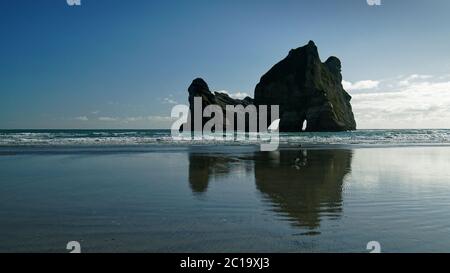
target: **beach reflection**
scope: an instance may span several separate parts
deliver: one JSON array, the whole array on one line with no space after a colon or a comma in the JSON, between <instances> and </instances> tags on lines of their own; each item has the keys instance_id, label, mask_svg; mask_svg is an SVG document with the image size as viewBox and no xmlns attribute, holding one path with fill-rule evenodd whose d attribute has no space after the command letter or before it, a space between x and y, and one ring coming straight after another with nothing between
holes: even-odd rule
<instances>
[{"instance_id":1,"label":"beach reflection","mask_svg":"<svg viewBox=\"0 0 450 273\"><path fill-rule=\"evenodd\" d=\"M275 152L257 152L240 156L224 154L203 154L189 153L189 183L194 194L205 193L211 180L221 176L225 176L242 168L246 171L254 174L256 187L261 194L263 202L273 211L284 220L291 222L294 226L303 227L309 229L311 234L317 234L321 219L325 217L329 219L338 219L342 211L342 194L344 178L351 172L352 150L282 150Z\"/></svg>"},{"instance_id":2,"label":"beach reflection","mask_svg":"<svg viewBox=\"0 0 450 273\"><path fill-rule=\"evenodd\" d=\"M351 171L352 152L348 150L302 150L300 151L282 151L271 153L263 153L256 157L255 164L255 180L257 189L264 195L266 201L270 203L274 211L287 218L295 225L315 229L319 227L321 217L339 218L342 210L342 193L344 177Z\"/></svg>"},{"instance_id":3,"label":"beach reflection","mask_svg":"<svg viewBox=\"0 0 450 273\"><path fill-rule=\"evenodd\" d=\"M241 158L231 154L191 153L189 155L189 176L188 176L190 188L194 194L200 194L206 192L209 184L213 179L224 177L234 172L254 173L253 161L249 160L244 160Z\"/></svg>"}]
</instances>

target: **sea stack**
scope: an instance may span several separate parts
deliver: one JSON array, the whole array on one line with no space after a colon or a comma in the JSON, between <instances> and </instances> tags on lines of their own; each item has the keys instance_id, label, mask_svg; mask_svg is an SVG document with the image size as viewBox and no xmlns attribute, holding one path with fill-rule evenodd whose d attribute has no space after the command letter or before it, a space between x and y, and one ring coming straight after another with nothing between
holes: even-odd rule
<instances>
[{"instance_id":1,"label":"sea stack","mask_svg":"<svg viewBox=\"0 0 450 273\"><path fill-rule=\"evenodd\" d=\"M342 87L341 62L337 57L330 57L323 63L321 62L316 45L312 40L307 45L291 50L286 58L277 63L265 74L261 78L255 89L255 105L280 104L280 132L294 132L301 131L303 123L307 121L306 131L343 131L356 129L356 124L350 103L351 97Z\"/></svg>"},{"instance_id":2,"label":"sea stack","mask_svg":"<svg viewBox=\"0 0 450 273\"><path fill-rule=\"evenodd\" d=\"M188 89L190 110L191 114L194 114L195 110L194 105L194 98L199 96L202 100L202 111L209 105L217 105L221 107L224 116L223 125L223 130L225 130L227 123L225 116L225 111L226 105L241 105L245 107L254 104L253 99L249 97L245 97L244 99L237 99L231 98L228 94L220 92L212 92L209 88L208 84L201 78L195 78L192 82ZM202 126L211 118L202 117ZM191 130L195 130L193 120L191 120Z\"/></svg>"},{"instance_id":3,"label":"sea stack","mask_svg":"<svg viewBox=\"0 0 450 273\"><path fill-rule=\"evenodd\" d=\"M337 57L331 56L323 63L321 62L316 45L312 40L305 46L290 50L288 56L276 64L266 73L262 76L255 89L255 99L248 97L242 100L230 98L226 93L211 92L206 82L200 78L195 79L188 88L191 113L193 113L193 107L194 97L202 97L202 108L212 104L218 105L225 111L225 105L241 105L245 106L253 104L257 107L261 105L279 105L280 123L279 132L320 131L347 131L356 129L356 124L350 103L351 97L342 87L341 62ZM302 128L305 121L306 121L306 128ZM203 123L208 121L204 118Z\"/></svg>"}]
</instances>

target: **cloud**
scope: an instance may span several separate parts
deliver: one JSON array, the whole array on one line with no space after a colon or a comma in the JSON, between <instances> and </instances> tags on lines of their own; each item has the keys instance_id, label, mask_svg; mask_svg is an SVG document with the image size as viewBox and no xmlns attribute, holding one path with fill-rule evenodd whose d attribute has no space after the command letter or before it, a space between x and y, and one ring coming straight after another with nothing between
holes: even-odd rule
<instances>
[{"instance_id":1,"label":"cloud","mask_svg":"<svg viewBox=\"0 0 450 273\"><path fill-rule=\"evenodd\" d=\"M235 92L237 93L233 93L231 96L234 98L241 99L245 99L243 98L250 96L247 93L243 92Z\"/></svg>"},{"instance_id":2,"label":"cloud","mask_svg":"<svg viewBox=\"0 0 450 273\"><path fill-rule=\"evenodd\" d=\"M119 120L123 124L137 128L137 127L142 128L160 128L158 129L166 128L170 128L172 124L176 119L169 116L149 115L151 116L138 116L126 117Z\"/></svg>"},{"instance_id":3,"label":"cloud","mask_svg":"<svg viewBox=\"0 0 450 273\"><path fill-rule=\"evenodd\" d=\"M409 85L412 81L421 80L423 80L428 79L433 77L430 75L423 75L417 74L413 74L401 80L398 84L401 86L405 86Z\"/></svg>"},{"instance_id":4,"label":"cloud","mask_svg":"<svg viewBox=\"0 0 450 273\"><path fill-rule=\"evenodd\" d=\"M349 91L356 90L364 90L377 88L380 82L378 81L370 80L366 80L358 81L353 83L348 81L343 80L342 83L343 86L345 90Z\"/></svg>"},{"instance_id":5,"label":"cloud","mask_svg":"<svg viewBox=\"0 0 450 273\"><path fill-rule=\"evenodd\" d=\"M153 115L149 116L144 116L128 117L121 119L125 122L129 122L146 121L171 121L175 120L175 119L169 116L162 116Z\"/></svg>"},{"instance_id":6,"label":"cloud","mask_svg":"<svg viewBox=\"0 0 450 273\"><path fill-rule=\"evenodd\" d=\"M106 117L108 116L98 117L97 120L100 121L109 122L128 123L148 121L153 122L164 122L173 121L176 119L169 116L149 115L151 116L140 116L120 117ZM87 117L80 117L76 119L83 120L87 120Z\"/></svg>"},{"instance_id":7,"label":"cloud","mask_svg":"<svg viewBox=\"0 0 450 273\"><path fill-rule=\"evenodd\" d=\"M244 92L240 92L230 93L229 91L225 90L216 91L219 93L224 93L231 97L232 98L239 99L243 99L248 96L249 96L249 94Z\"/></svg>"},{"instance_id":8,"label":"cloud","mask_svg":"<svg viewBox=\"0 0 450 273\"><path fill-rule=\"evenodd\" d=\"M173 118L169 116L147 116L147 120L154 121L172 121L176 119L177 118Z\"/></svg>"},{"instance_id":9,"label":"cloud","mask_svg":"<svg viewBox=\"0 0 450 273\"><path fill-rule=\"evenodd\" d=\"M94 125L103 128L106 126L113 128L137 128L160 129L169 129L173 123L176 119L169 116L155 115L149 115L147 116L144 115L140 116L127 116L119 117L103 116L93 119Z\"/></svg>"},{"instance_id":10,"label":"cloud","mask_svg":"<svg viewBox=\"0 0 450 273\"><path fill-rule=\"evenodd\" d=\"M174 100L172 95L169 95L169 96L162 99L162 103L165 104L177 104L179 103L175 100Z\"/></svg>"},{"instance_id":11,"label":"cloud","mask_svg":"<svg viewBox=\"0 0 450 273\"><path fill-rule=\"evenodd\" d=\"M178 104L177 101L174 100L169 98L164 98L163 101L163 103L170 104Z\"/></svg>"},{"instance_id":12,"label":"cloud","mask_svg":"<svg viewBox=\"0 0 450 273\"><path fill-rule=\"evenodd\" d=\"M87 116L77 116L79 117L75 117L74 119L80 121L88 121L89 120Z\"/></svg>"},{"instance_id":13,"label":"cloud","mask_svg":"<svg viewBox=\"0 0 450 273\"><path fill-rule=\"evenodd\" d=\"M132 122L141 121L145 119L144 117L140 116L138 117L127 117L123 119L123 122L127 122L125 123Z\"/></svg>"},{"instance_id":14,"label":"cloud","mask_svg":"<svg viewBox=\"0 0 450 273\"><path fill-rule=\"evenodd\" d=\"M117 121L117 118L111 117L99 117L98 120L101 121Z\"/></svg>"},{"instance_id":15,"label":"cloud","mask_svg":"<svg viewBox=\"0 0 450 273\"><path fill-rule=\"evenodd\" d=\"M356 92L352 93L352 104L356 120L359 128L450 128L450 78L414 74L407 76L379 81L380 83L376 92Z\"/></svg>"}]
</instances>

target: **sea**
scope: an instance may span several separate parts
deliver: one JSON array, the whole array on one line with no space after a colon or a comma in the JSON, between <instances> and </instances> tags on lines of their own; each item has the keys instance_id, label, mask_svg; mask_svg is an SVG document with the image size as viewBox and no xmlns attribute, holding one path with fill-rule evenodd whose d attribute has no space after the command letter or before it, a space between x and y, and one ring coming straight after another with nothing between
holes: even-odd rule
<instances>
[{"instance_id":1,"label":"sea","mask_svg":"<svg viewBox=\"0 0 450 273\"><path fill-rule=\"evenodd\" d=\"M4 147L25 146L45 146L108 145L142 145L149 144L172 145L211 144L221 144L244 145L258 143L258 140L253 140L248 137L237 137L233 140L218 140L213 137L191 138L190 136L172 137L170 130L0 130L0 146ZM361 130L341 132L315 132L281 133L279 135L280 144L293 145L353 145L357 146L362 145L429 145L450 144L450 129L412 129L378 130Z\"/></svg>"}]
</instances>

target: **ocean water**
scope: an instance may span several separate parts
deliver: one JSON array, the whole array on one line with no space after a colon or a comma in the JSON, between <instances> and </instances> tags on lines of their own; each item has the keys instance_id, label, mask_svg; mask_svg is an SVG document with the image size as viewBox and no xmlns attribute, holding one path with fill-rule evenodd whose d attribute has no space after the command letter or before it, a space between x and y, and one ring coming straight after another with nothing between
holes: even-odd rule
<instances>
[{"instance_id":1,"label":"ocean water","mask_svg":"<svg viewBox=\"0 0 450 273\"><path fill-rule=\"evenodd\" d=\"M449 130L364 130L355 132L283 134L287 144L275 152L261 152L255 144L244 142L231 144L206 141L171 140L168 131L77 130L73 131L1 131L0 166L0 252L68 252L65 245L70 241L79 241L83 252L367 252L368 241L379 241L382 252L450 252L450 159Z\"/></svg>"},{"instance_id":2,"label":"ocean water","mask_svg":"<svg viewBox=\"0 0 450 273\"><path fill-rule=\"evenodd\" d=\"M0 130L0 146L36 146L79 145L131 145L154 144L175 144L179 145L202 144L249 144L258 142L247 138L243 140L235 141L219 140L207 136L193 140L189 137L172 137L169 130ZM304 144L341 145L416 145L441 144L450 144L450 129L401 129L399 130L360 130L347 132L317 133L304 132L298 133L280 133L280 143L290 145Z\"/></svg>"}]
</instances>

